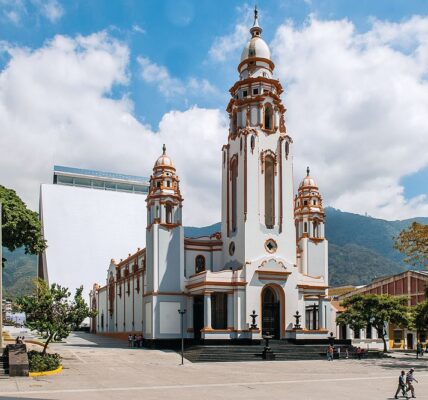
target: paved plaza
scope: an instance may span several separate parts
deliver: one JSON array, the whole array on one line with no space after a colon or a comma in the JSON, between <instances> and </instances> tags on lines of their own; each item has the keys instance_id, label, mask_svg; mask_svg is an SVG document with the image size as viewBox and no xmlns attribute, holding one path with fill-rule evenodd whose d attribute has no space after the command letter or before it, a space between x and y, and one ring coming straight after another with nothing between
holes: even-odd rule
<instances>
[{"instance_id":1,"label":"paved plaza","mask_svg":"<svg viewBox=\"0 0 428 400\"><path fill-rule=\"evenodd\" d=\"M181 359L175 352L141 349L127 349L127 343L86 333L73 333L65 343L51 345L51 351L61 352L63 359L63 371L60 375L32 378L12 378L0 380L0 399L104 399L163 399L172 398L176 400L193 398L208 399L277 399L298 398L307 400L314 399L393 399L400 370L414 367L419 384L415 384L417 398L428 399L428 360L418 360L403 354L394 358L375 360L296 361L282 362L205 363L180 365Z\"/></svg>"}]
</instances>

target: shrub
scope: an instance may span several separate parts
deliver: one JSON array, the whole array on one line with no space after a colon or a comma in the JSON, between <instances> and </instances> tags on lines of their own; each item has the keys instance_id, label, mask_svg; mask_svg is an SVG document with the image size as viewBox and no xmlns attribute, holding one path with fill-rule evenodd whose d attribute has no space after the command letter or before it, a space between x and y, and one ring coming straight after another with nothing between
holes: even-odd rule
<instances>
[{"instance_id":1,"label":"shrub","mask_svg":"<svg viewBox=\"0 0 428 400\"><path fill-rule=\"evenodd\" d=\"M38 372L49 371L57 369L61 364L61 358L59 354L55 353L53 354L47 353L44 355L40 352L33 350L28 352L29 364L29 372Z\"/></svg>"}]
</instances>

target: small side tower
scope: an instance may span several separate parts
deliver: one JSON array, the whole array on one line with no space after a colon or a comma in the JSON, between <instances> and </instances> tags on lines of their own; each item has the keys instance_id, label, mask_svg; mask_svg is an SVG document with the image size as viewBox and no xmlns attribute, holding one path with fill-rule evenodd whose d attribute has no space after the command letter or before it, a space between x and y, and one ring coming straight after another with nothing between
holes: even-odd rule
<instances>
[{"instance_id":1,"label":"small side tower","mask_svg":"<svg viewBox=\"0 0 428 400\"><path fill-rule=\"evenodd\" d=\"M182 198L179 186L179 179L172 161L166 154L166 149L164 144L162 154L156 161L150 181L149 193L146 199L147 207L146 254L147 263L146 280L144 303L144 336L148 339L166 339L177 336L180 332L180 322L177 310L185 307L186 299L183 295L184 287L184 235L182 223Z\"/></svg>"},{"instance_id":2,"label":"small side tower","mask_svg":"<svg viewBox=\"0 0 428 400\"><path fill-rule=\"evenodd\" d=\"M320 276L324 277L326 283L328 283L328 242L325 238L325 214L322 203L322 199L317 186L314 180L310 175L309 167L307 167L307 175L302 181L299 186L298 193L295 197L294 208L296 230L297 252L297 263L302 273L311 276Z\"/></svg>"}]
</instances>

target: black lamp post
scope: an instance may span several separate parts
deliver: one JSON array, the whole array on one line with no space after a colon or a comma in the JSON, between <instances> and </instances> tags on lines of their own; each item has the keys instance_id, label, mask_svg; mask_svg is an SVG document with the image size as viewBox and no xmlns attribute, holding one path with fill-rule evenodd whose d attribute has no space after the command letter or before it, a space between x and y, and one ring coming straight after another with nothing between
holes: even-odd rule
<instances>
[{"instance_id":1,"label":"black lamp post","mask_svg":"<svg viewBox=\"0 0 428 400\"><path fill-rule=\"evenodd\" d=\"M185 308L184 310L178 310L179 315L180 313L181 321L181 365L185 364L184 363L184 323L183 321L184 315L186 312Z\"/></svg>"},{"instance_id":2,"label":"black lamp post","mask_svg":"<svg viewBox=\"0 0 428 400\"><path fill-rule=\"evenodd\" d=\"M252 319L251 329L257 329L257 325L255 319L256 321L256 317L258 317L258 316L255 311L254 309L251 315L250 313L250 316Z\"/></svg>"},{"instance_id":3,"label":"black lamp post","mask_svg":"<svg viewBox=\"0 0 428 400\"><path fill-rule=\"evenodd\" d=\"M300 321L301 315L300 316L299 311L296 311L296 315L295 313L294 318L296 319L296 323L295 324L294 329L299 330L297 329L301 329Z\"/></svg>"},{"instance_id":4,"label":"black lamp post","mask_svg":"<svg viewBox=\"0 0 428 400\"><path fill-rule=\"evenodd\" d=\"M263 335L263 339L265 339L265 347L262 353L262 358L265 360L275 360L275 355L272 350L269 346L269 340L273 338L275 336L271 335L270 336L270 332L266 332L266 335Z\"/></svg>"}]
</instances>

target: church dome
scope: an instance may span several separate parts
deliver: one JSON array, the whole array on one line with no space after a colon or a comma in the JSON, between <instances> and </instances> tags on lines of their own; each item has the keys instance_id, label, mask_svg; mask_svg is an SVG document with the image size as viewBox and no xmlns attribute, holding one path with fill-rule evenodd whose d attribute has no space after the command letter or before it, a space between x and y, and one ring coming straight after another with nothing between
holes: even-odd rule
<instances>
[{"instance_id":1,"label":"church dome","mask_svg":"<svg viewBox=\"0 0 428 400\"><path fill-rule=\"evenodd\" d=\"M249 58L253 57L269 59L270 61L271 56L269 47L266 43L262 38L258 36L253 36L250 40L245 46L242 52L241 57L241 62Z\"/></svg>"},{"instance_id":2,"label":"church dome","mask_svg":"<svg viewBox=\"0 0 428 400\"><path fill-rule=\"evenodd\" d=\"M164 144L163 149L163 154L159 157L155 163L154 168L165 167L175 168L174 167L174 165L171 159L167 154L166 156L166 148Z\"/></svg>"},{"instance_id":3,"label":"church dome","mask_svg":"<svg viewBox=\"0 0 428 400\"><path fill-rule=\"evenodd\" d=\"M307 174L301 182L299 186L299 188L309 187L313 187L316 188L317 186L314 180L309 174L310 170L309 171L309 167L307 167Z\"/></svg>"},{"instance_id":4,"label":"church dome","mask_svg":"<svg viewBox=\"0 0 428 400\"><path fill-rule=\"evenodd\" d=\"M252 27L250 30L252 37L247 43L244 48L241 54L241 62L249 58L257 57L258 58L262 58L270 60L271 58L270 50L268 46L265 41L261 37L262 29L259 25L258 18L258 12L256 7L254 13L254 22Z\"/></svg>"}]
</instances>

